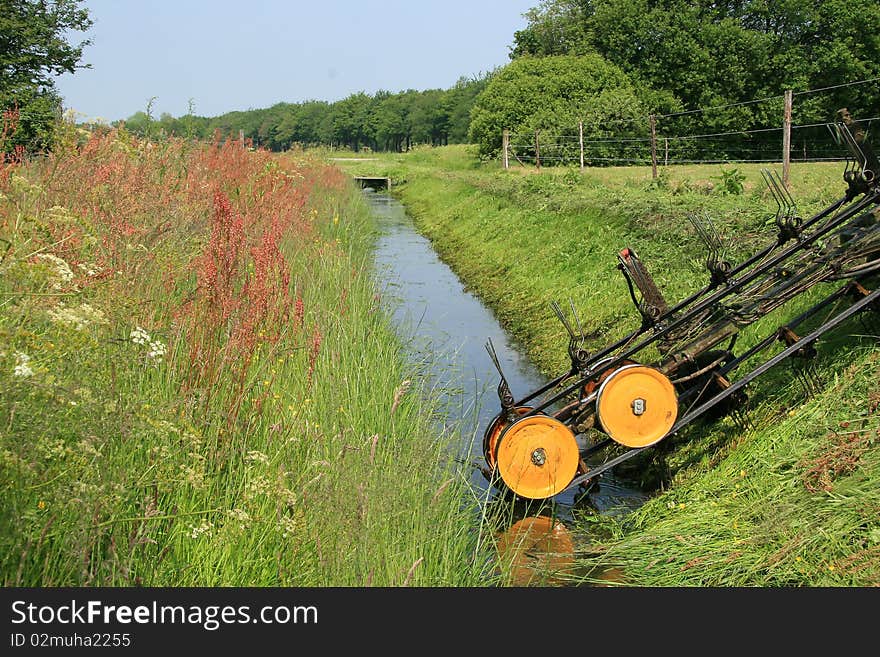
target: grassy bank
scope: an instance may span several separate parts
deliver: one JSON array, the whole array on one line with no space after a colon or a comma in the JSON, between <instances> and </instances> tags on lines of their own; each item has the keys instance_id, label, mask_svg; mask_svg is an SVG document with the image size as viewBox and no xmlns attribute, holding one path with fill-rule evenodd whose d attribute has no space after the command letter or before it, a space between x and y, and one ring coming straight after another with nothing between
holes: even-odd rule
<instances>
[{"instance_id":1,"label":"grassy bank","mask_svg":"<svg viewBox=\"0 0 880 657\"><path fill-rule=\"evenodd\" d=\"M824 337L819 345L818 372L823 385L819 394L807 395L785 363L748 387L750 427L742 428L729 419L693 425L635 464L629 473L658 493L641 510L622 519L588 519L595 542L580 558L579 582L607 568L620 569L622 583L649 585L868 585L880 582L880 525L877 502L878 393L877 329L853 322ZM484 299L547 375L568 369L565 333L548 304L572 300L595 349L636 328L640 322L616 265L616 253L626 246L636 249L669 301L677 301L706 283L705 251L687 215L695 212L711 218L727 246L727 258L736 263L775 238L773 218L778 208L764 186L759 165L685 166L664 168L656 180L648 167L570 170L499 169L497 164L481 165L462 147L449 147L340 165L352 173L392 176L392 191L403 200L418 225L467 284ZM843 195L842 163L793 163L790 186L801 216L807 217ZM767 334L830 288L822 285L742 331L738 349Z\"/></svg>"},{"instance_id":2,"label":"grassy bank","mask_svg":"<svg viewBox=\"0 0 880 657\"><path fill-rule=\"evenodd\" d=\"M342 172L317 160L291 153L280 159L233 144L194 145L179 141L147 143L115 130L104 135L70 134L67 143L45 159L5 164L0 172L0 377L0 578L6 586L115 585L180 586L314 586L483 585L492 581L469 507L466 477L446 456L443 438L430 427L430 413L387 316L381 310L369 267L374 231L368 209Z\"/></svg>"}]
</instances>

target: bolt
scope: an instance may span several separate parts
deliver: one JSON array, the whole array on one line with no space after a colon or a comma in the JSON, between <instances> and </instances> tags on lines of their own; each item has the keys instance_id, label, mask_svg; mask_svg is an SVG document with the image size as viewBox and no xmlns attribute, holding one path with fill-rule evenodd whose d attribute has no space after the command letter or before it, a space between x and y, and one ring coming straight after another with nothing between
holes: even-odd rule
<instances>
[{"instance_id":1,"label":"bolt","mask_svg":"<svg viewBox=\"0 0 880 657\"><path fill-rule=\"evenodd\" d=\"M633 399L632 405L632 410L634 415L639 416L645 412L646 408L646 403L644 399L640 398Z\"/></svg>"},{"instance_id":2,"label":"bolt","mask_svg":"<svg viewBox=\"0 0 880 657\"><path fill-rule=\"evenodd\" d=\"M532 452L531 456L531 460L534 465L539 466L543 466L546 461L546 454L544 448L537 448Z\"/></svg>"}]
</instances>

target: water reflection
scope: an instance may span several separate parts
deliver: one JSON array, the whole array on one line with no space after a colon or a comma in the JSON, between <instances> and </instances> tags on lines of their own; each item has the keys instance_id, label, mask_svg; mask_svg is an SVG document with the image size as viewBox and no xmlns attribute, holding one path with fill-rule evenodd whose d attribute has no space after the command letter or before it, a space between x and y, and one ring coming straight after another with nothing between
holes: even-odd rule
<instances>
[{"instance_id":1,"label":"water reflection","mask_svg":"<svg viewBox=\"0 0 880 657\"><path fill-rule=\"evenodd\" d=\"M593 551L591 534L595 529L594 524L585 521L600 514L604 516L630 512L634 507L615 506L602 513L593 501L597 499L608 500L609 492L601 495L596 490L582 494L574 506L562 505L551 500L524 500L509 493L497 494L484 505L484 517L495 540L497 552L497 573L507 585L522 587L533 586L547 587L580 585L591 586L611 586L625 584L625 573L618 567L590 563L602 555Z\"/></svg>"},{"instance_id":2,"label":"water reflection","mask_svg":"<svg viewBox=\"0 0 880 657\"><path fill-rule=\"evenodd\" d=\"M573 535L563 522L549 516L528 516L516 522L500 535L497 540L498 559L501 566L509 575L509 584L515 586L558 586L566 583L566 576L572 575L575 565L575 544Z\"/></svg>"}]
</instances>

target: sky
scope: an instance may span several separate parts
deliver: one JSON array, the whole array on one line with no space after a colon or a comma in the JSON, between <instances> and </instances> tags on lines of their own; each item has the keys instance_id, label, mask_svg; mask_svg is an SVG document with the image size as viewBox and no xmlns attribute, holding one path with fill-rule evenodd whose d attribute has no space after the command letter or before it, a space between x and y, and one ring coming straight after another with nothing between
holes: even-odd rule
<instances>
[{"instance_id":1,"label":"sky","mask_svg":"<svg viewBox=\"0 0 880 657\"><path fill-rule=\"evenodd\" d=\"M81 63L91 67L57 77L56 84L66 109L74 111L78 120L114 122L146 109L152 97L152 116L167 112L176 117L189 113L211 117L230 111L264 108L279 102L336 101L358 92L448 89L461 77L479 76L507 63L515 31L527 26L523 13L539 4L539 0L186 0L84 0L81 6L87 9L94 23L88 32L70 32L67 40L75 45L87 38L93 42L84 48Z\"/></svg>"}]
</instances>

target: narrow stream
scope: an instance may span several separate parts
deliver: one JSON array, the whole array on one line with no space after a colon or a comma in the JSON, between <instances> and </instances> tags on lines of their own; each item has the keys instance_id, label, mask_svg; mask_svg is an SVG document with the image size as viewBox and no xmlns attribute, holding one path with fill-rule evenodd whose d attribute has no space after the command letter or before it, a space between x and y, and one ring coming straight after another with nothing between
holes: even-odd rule
<instances>
[{"instance_id":1,"label":"narrow stream","mask_svg":"<svg viewBox=\"0 0 880 657\"><path fill-rule=\"evenodd\" d=\"M492 313L475 295L468 291L452 270L439 258L428 239L418 233L402 205L387 193L365 188L364 192L377 218L381 233L375 250L376 276L382 285L386 302L412 357L427 367L428 380L441 399L443 429L459 435L464 453L475 465L471 477L472 484L487 500L496 494L478 467L483 465L482 438L484 429L500 409L497 393L499 377L484 345L491 339L512 392L517 399L544 384L547 380L529 361L520 347L504 331ZM571 519L572 507L586 504L598 513L624 513L641 505L647 497L640 489L616 478L612 472L603 475L598 486L585 493L577 491L560 494L553 498L554 516L566 521Z\"/></svg>"}]
</instances>

